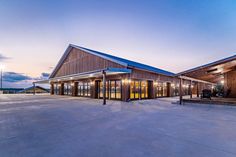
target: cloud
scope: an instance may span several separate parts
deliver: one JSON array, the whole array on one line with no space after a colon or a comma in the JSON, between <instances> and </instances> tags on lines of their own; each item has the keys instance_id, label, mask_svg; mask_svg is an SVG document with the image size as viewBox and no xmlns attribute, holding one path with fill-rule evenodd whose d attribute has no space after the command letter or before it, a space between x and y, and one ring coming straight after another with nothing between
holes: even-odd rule
<instances>
[{"instance_id":1,"label":"cloud","mask_svg":"<svg viewBox=\"0 0 236 157\"><path fill-rule=\"evenodd\" d=\"M41 72L41 77L46 78L47 78L51 75L48 73L43 72L42 74Z\"/></svg>"},{"instance_id":2,"label":"cloud","mask_svg":"<svg viewBox=\"0 0 236 157\"><path fill-rule=\"evenodd\" d=\"M32 77L25 75L21 73L11 72L4 72L3 79L3 81L13 83L24 81L29 81L34 80Z\"/></svg>"},{"instance_id":3,"label":"cloud","mask_svg":"<svg viewBox=\"0 0 236 157\"><path fill-rule=\"evenodd\" d=\"M47 69L52 70L55 68L52 66L51 66Z\"/></svg>"},{"instance_id":4,"label":"cloud","mask_svg":"<svg viewBox=\"0 0 236 157\"><path fill-rule=\"evenodd\" d=\"M0 54L0 61L3 61L9 59L9 57L7 57L2 54Z\"/></svg>"},{"instance_id":5,"label":"cloud","mask_svg":"<svg viewBox=\"0 0 236 157\"><path fill-rule=\"evenodd\" d=\"M32 86L32 83L36 81L44 80L48 79L49 75L50 74L45 72L41 73L41 75L37 77L33 77L26 75L22 73L12 72L4 72L3 75L3 85L6 89L6 87L16 88L20 88L18 87L22 88L23 86L23 88L27 87Z\"/></svg>"}]
</instances>

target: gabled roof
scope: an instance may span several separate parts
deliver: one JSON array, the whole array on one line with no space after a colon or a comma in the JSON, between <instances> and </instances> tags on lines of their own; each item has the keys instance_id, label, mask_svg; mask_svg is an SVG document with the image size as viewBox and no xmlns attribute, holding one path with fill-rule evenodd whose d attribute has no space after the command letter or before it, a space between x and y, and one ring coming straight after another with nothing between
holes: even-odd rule
<instances>
[{"instance_id":1,"label":"gabled roof","mask_svg":"<svg viewBox=\"0 0 236 157\"><path fill-rule=\"evenodd\" d=\"M216 61L203 65L190 69L179 73L176 75L182 75L192 72L202 69L210 67L215 66L226 63L231 61L236 60L236 55L235 55L222 59Z\"/></svg>"},{"instance_id":2,"label":"gabled roof","mask_svg":"<svg viewBox=\"0 0 236 157\"><path fill-rule=\"evenodd\" d=\"M123 65L127 67L133 68L137 68L138 69L147 71L164 75L169 76L175 76L175 74L171 72L167 71L157 68L151 66L136 62L122 58L111 55L101 52L97 51L82 47L76 45L70 44L62 57L56 67L52 73L49 78L53 77L54 75L60 67L61 65L64 61L68 55L71 49L74 48L84 51L93 55L94 55L98 56L107 60L109 60L118 64Z\"/></svg>"},{"instance_id":3,"label":"gabled roof","mask_svg":"<svg viewBox=\"0 0 236 157\"><path fill-rule=\"evenodd\" d=\"M34 86L33 86L26 88L20 91L17 92L19 93L23 93L29 90L33 90L34 88ZM49 93L50 91L49 90L39 86L35 86L35 89L40 89L44 91Z\"/></svg>"}]
</instances>

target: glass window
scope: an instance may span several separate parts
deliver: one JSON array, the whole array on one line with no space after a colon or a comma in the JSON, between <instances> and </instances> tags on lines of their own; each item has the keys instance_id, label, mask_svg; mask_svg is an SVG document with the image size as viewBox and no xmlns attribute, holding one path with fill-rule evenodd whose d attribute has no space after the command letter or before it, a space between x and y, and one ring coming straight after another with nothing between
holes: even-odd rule
<instances>
[{"instance_id":1,"label":"glass window","mask_svg":"<svg viewBox=\"0 0 236 157\"><path fill-rule=\"evenodd\" d=\"M68 95L72 95L72 87L71 83L68 83L68 84L67 88L68 86L67 91Z\"/></svg>"},{"instance_id":2,"label":"glass window","mask_svg":"<svg viewBox=\"0 0 236 157\"><path fill-rule=\"evenodd\" d=\"M177 86L174 86L173 88L174 92L174 96L178 96L179 94L179 90Z\"/></svg>"},{"instance_id":3,"label":"glass window","mask_svg":"<svg viewBox=\"0 0 236 157\"><path fill-rule=\"evenodd\" d=\"M107 81L106 84L106 98L109 99L121 99L121 80L109 80L111 81ZM99 86L98 90L99 98L103 98L103 82L101 81L99 82L98 83L98 88Z\"/></svg>"},{"instance_id":4,"label":"glass window","mask_svg":"<svg viewBox=\"0 0 236 157\"><path fill-rule=\"evenodd\" d=\"M121 99L121 82L122 81L118 80L116 82L116 99Z\"/></svg>"},{"instance_id":5,"label":"glass window","mask_svg":"<svg viewBox=\"0 0 236 157\"><path fill-rule=\"evenodd\" d=\"M140 98L140 82L139 81L135 81L135 98L138 99Z\"/></svg>"},{"instance_id":6,"label":"glass window","mask_svg":"<svg viewBox=\"0 0 236 157\"><path fill-rule=\"evenodd\" d=\"M101 82L103 81L99 82L99 97L102 98L103 98L103 82ZM106 98L109 98L109 87L108 89L109 85L109 81L106 81Z\"/></svg>"},{"instance_id":7,"label":"glass window","mask_svg":"<svg viewBox=\"0 0 236 157\"><path fill-rule=\"evenodd\" d=\"M163 96L166 97L167 95L167 83L163 83Z\"/></svg>"},{"instance_id":8,"label":"glass window","mask_svg":"<svg viewBox=\"0 0 236 157\"><path fill-rule=\"evenodd\" d=\"M83 86L83 82L78 82L78 94L76 95L80 96L83 96L83 90L84 90Z\"/></svg>"},{"instance_id":9,"label":"glass window","mask_svg":"<svg viewBox=\"0 0 236 157\"><path fill-rule=\"evenodd\" d=\"M68 83L64 83L64 95L68 95Z\"/></svg>"},{"instance_id":10,"label":"glass window","mask_svg":"<svg viewBox=\"0 0 236 157\"><path fill-rule=\"evenodd\" d=\"M148 98L148 82L146 81L141 81L141 98Z\"/></svg>"},{"instance_id":11,"label":"glass window","mask_svg":"<svg viewBox=\"0 0 236 157\"><path fill-rule=\"evenodd\" d=\"M167 95L167 83L165 83L159 82L157 85L156 90L157 88L157 91L156 96L159 97L166 97Z\"/></svg>"},{"instance_id":12,"label":"glass window","mask_svg":"<svg viewBox=\"0 0 236 157\"><path fill-rule=\"evenodd\" d=\"M131 81L130 86L130 99L134 99L135 97L135 86L134 81Z\"/></svg>"},{"instance_id":13,"label":"glass window","mask_svg":"<svg viewBox=\"0 0 236 157\"><path fill-rule=\"evenodd\" d=\"M116 82L114 81L110 81L110 97L111 99L115 99L116 97L115 92L116 94Z\"/></svg>"},{"instance_id":14,"label":"glass window","mask_svg":"<svg viewBox=\"0 0 236 157\"><path fill-rule=\"evenodd\" d=\"M91 96L91 83L89 81L87 84L87 96Z\"/></svg>"},{"instance_id":15,"label":"glass window","mask_svg":"<svg viewBox=\"0 0 236 157\"><path fill-rule=\"evenodd\" d=\"M55 84L54 85L54 95L58 95L59 93L59 88L57 87L59 87L57 83Z\"/></svg>"},{"instance_id":16,"label":"glass window","mask_svg":"<svg viewBox=\"0 0 236 157\"><path fill-rule=\"evenodd\" d=\"M71 83L64 83L64 95L72 95L72 87Z\"/></svg>"},{"instance_id":17,"label":"glass window","mask_svg":"<svg viewBox=\"0 0 236 157\"><path fill-rule=\"evenodd\" d=\"M90 94L91 90L91 86L90 82L87 82L82 81L78 82L78 91L77 95L80 96L85 96L86 97L91 96L91 92Z\"/></svg>"},{"instance_id":18,"label":"glass window","mask_svg":"<svg viewBox=\"0 0 236 157\"><path fill-rule=\"evenodd\" d=\"M144 98L148 98L148 82L146 81L142 81L132 80L130 86L130 99L137 99Z\"/></svg>"}]
</instances>

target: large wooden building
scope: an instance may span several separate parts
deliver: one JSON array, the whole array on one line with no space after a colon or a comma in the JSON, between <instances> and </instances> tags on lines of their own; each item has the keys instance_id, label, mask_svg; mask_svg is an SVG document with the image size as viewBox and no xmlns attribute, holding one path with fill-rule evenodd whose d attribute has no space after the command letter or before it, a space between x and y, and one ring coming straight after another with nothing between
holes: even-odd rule
<instances>
[{"instance_id":1,"label":"large wooden building","mask_svg":"<svg viewBox=\"0 0 236 157\"><path fill-rule=\"evenodd\" d=\"M88 97L98 99L110 99L126 101L141 99L150 99L160 97L178 96L182 90L181 95L198 94L204 88L211 88L212 83L188 77L181 78L176 74L150 66L125 59L89 49L74 45L69 45L59 62L50 76L51 94L58 95L66 95Z\"/></svg>"}]
</instances>

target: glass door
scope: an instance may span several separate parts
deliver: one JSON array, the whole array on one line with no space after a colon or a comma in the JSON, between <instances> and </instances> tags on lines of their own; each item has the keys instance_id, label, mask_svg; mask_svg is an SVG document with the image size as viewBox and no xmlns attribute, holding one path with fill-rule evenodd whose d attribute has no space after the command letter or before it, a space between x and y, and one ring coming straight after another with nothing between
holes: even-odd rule
<instances>
[{"instance_id":1,"label":"glass door","mask_svg":"<svg viewBox=\"0 0 236 157\"><path fill-rule=\"evenodd\" d=\"M141 81L141 98L143 99L148 98L148 82L146 81Z\"/></svg>"}]
</instances>

